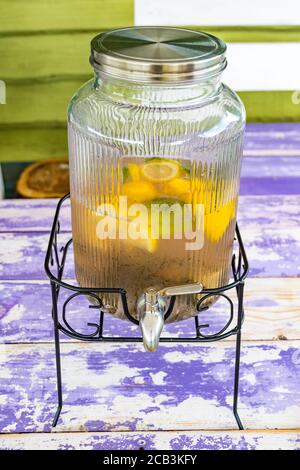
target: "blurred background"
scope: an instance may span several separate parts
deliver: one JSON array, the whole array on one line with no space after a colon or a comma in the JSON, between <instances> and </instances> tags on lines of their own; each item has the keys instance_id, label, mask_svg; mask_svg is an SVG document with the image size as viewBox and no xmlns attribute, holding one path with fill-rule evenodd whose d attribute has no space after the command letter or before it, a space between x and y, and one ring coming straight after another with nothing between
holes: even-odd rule
<instances>
[{"instance_id":1,"label":"blurred background","mask_svg":"<svg viewBox=\"0 0 300 470\"><path fill-rule=\"evenodd\" d=\"M0 193L1 197L18 197L18 192L26 196L43 196L42 188L52 170L42 173L37 178L40 191L28 193L28 176L22 179L17 191L16 184L22 172L31 163L52 160L65 160L67 156L66 111L69 100L75 91L94 74L89 62L90 39L100 32L113 28L136 25L164 25L183 26L206 31L222 38L228 45L228 67L224 74L224 82L237 91L245 103L249 122L267 122L300 121L300 0L251 0L184 0L79 0L0 0ZM61 166L59 172L64 175L65 166ZM62 177L61 185L66 184Z\"/></svg>"}]
</instances>

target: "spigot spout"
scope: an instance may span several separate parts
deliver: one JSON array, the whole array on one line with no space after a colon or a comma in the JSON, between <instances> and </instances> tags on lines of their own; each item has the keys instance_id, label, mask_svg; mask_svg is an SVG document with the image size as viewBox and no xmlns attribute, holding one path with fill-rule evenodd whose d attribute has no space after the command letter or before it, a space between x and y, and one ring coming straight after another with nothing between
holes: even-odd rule
<instances>
[{"instance_id":1,"label":"spigot spout","mask_svg":"<svg viewBox=\"0 0 300 470\"><path fill-rule=\"evenodd\" d=\"M139 316L139 322L142 333L144 346L147 351L153 352L157 350L161 333L164 325L164 316L169 303L168 299L172 296L195 294L200 293L204 287L199 283L191 283L191 284L169 287L157 291L152 288L147 289L145 293L138 298L137 309Z\"/></svg>"},{"instance_id":2,"label":"spigot spout","mask_svg":"<svg viewBox=\"0 0 300 470\"><path fill-rule=\"evenodd\" d=\"M137 307L139 314L139 322L143 338L143 343L146 351L153 352L157 350L161 333L164 325L164 316L167 303L154 289L148 289L140 298L138 301Z\"/></svg>"}]
</instances>

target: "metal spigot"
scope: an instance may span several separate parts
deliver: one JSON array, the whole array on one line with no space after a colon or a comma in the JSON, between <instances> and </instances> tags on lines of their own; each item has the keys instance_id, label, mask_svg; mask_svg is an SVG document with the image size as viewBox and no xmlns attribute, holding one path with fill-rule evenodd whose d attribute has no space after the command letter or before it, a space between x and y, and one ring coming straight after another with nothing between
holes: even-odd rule
<instances>
[{"instance_id":1,"label":"metal spigot","mask_svg":"<svg viewBox=\"0 0 300 470\"><path fill-rule=\"evenodd\" d=\"M162 289L158 291L152 288L147 289L145 293L140 296L137 303L137 309L139 316L139 322L142 333L144 346L147 351L153 352L157 350L161 333L164 325L164 318L169 302L168 297L182 295L197 294L202 291L203 287L200 283L192 283L183 285L168 287Z\"/></svg>"}]
</instances>

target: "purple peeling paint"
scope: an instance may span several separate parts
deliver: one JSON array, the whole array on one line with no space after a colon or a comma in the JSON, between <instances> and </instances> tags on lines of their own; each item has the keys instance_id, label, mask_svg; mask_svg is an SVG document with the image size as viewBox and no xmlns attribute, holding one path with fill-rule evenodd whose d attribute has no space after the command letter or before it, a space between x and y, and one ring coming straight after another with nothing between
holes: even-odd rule
<instances>
[{"instance_id":1,"label":"purple peeling paint","mask_svg":"<svg viewBox=\"0 0 300 470\"><path fill-rule=\"evenodd\" d=\"M244 146L245 150L265 150L269 149L271 150L275 149L290 150L299 150L300 146L300 123L249 123L246 127L246 132L244 142Z\"/></svg>"},{"instance_id":2,"label":"purple peeling paint","mask_svg":"<svg viewBox=\"0 0 300 470\"><path fill-rule=\"evenodd\" d=\"M288 230L288 224L284 228L281 223L280 227L274 228L257 226L256 229L249 229L241 223L240 225L245 245L250 256L250 275L262 277L274 277L278 276L285 277L300 276L300 243L299 230ZM31 279L46 279L43 267L43 262L48 240L48 235L44 234L22 234L16 233L12 234L4 233L0 241L0 249L2 253L2 264L0 267L0 279L8 280ZM70 278L74 278L74 270L72 257L70 252L66 262L65 273L66 277ZM65 243L69 238L69 234L61 234L62 239ZM13 245L14 249L10 256L8 251Z\"/></svg>"},{"instance_id":3,"label":"purple peeling paint","mask_svg":"<svg viewBox=\"0 0 300 470\"><path fill-rule=\"evenodd\" d=\"M74 418L67 424L71 430L83 425L87 431L128 430L134 431L145 425L148 429L162 427L157 422L157 408L173 414L173 418L168 417L164 424L164 430L173 425L174 414L190 397L202 397L204 406L193 413L193 426L200 425L207 411L206 404L214 403L216 413L219 406L229 410L232 392L234 347L211 346L195 347L188 345L161 346L157 352L150 355L142 350L140 346L128 345L112 345L104 355L104 349L92 347L81 349L72 344L65 348L62 356L65 406L62 416L63 423L72 409L78 403L83 411L84 407L103 410L83 422ZM55 407L56 395L52 346L28 346L18 353L12 352L6 355L5 368L11 376L2 379L0 391L2 397L6 397L1 414L0 431L20 432L49 431L49 424ZM241 414L256 415L257 425L269 415L276 424L276 416L284 415L291 406L296 410L300 403L299 374L300 364L297 360L297 349L280 344L275 345L243 346L241 373L240 402ZM125 396L128 405L123 408L122 417L116 415L112 421L103 419L110 413L118 413L117 402ZM138 403L140 395L144 398L137 414L132 417L133 403ZM153 378L162 371L165 375L160 385L154 383ZM298 415L293 416L294 422L289 425L299 425L300 409ZM218 414L219 424L222 428L223 411ZM120 377L116 380L112 370L119 371ZM105 376L105 385L101 383ZM72 376L72 383L67 382ZM278 427L283 423L278 422Z\"/></svg>"},{"instance_id":4,"label":"purple peeling paint","mask_svg":"<svg viewBox=\"0 0 300 470\"><path fill-rule=\"evenodd\" d=\"M85 450L89 449L98 450L136 450L142 448L148 450L156 449L161 450L251 450L271 449L276 450L288 448L289 449L299 449L299 434L293 432L281 434L266 433L262 431L248 433L244 432L225 432L217 431L211 432L207 431L185 432L174 431L169 433L155 432L133 433L129 432L123 433L80 433L72 434L68 433L62 434L57 433L50 435L48 434L44 435L40 434L36 435L34 439L28 439L27 435L20 435L14 438L6 439L6 436L0 436L0 450L54 449L61 450Z\"/></svg>"}]
</instances>

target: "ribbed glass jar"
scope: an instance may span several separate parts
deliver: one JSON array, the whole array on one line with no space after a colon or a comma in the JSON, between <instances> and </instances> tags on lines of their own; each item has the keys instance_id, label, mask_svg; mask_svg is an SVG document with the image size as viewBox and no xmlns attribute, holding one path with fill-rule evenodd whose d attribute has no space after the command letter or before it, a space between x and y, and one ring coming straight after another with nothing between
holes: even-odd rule
<instances>
[{"instance_id":1,"label":"ribbed glass jar","mask_svg":"<svg viewBox=\"0 0 300 470\"><path fill-rule=\"evenodd\" d=\"M238 96L221 82L221 73L181 82L152 81L144 83L96 69L94 78L84 85L71 100L68 116L69 154L73 238L76 274L79 285L89 287L121 287L126 289L131 313L135 315L137 298L150 287L157 289L172 285L200 282L206 287L220 287L229 281L239 187L243 135L245 122L244 108ZM119 195L128 197L129 202L144 204L147 208L152 204L178 205L191 204L193 212L196 205L202 205L204 214L203 245L198 249L186 249L186 239L176 237L176 228L173 221L170 239L154 238L148 229L149 221L145 224L143 237L138 239L122 238L118 230L122 216L113 214L117 224L117 236L108 238L99 237L99 222L103 216L98 206L109 204L114 208L120 207ZM174 310L168 321L179 320L195 314L196 296L183 296L177 298ZM122 317L122 309L116 296L107 295L102 298L106 311Z\"/></svg>"}]
</instances>

